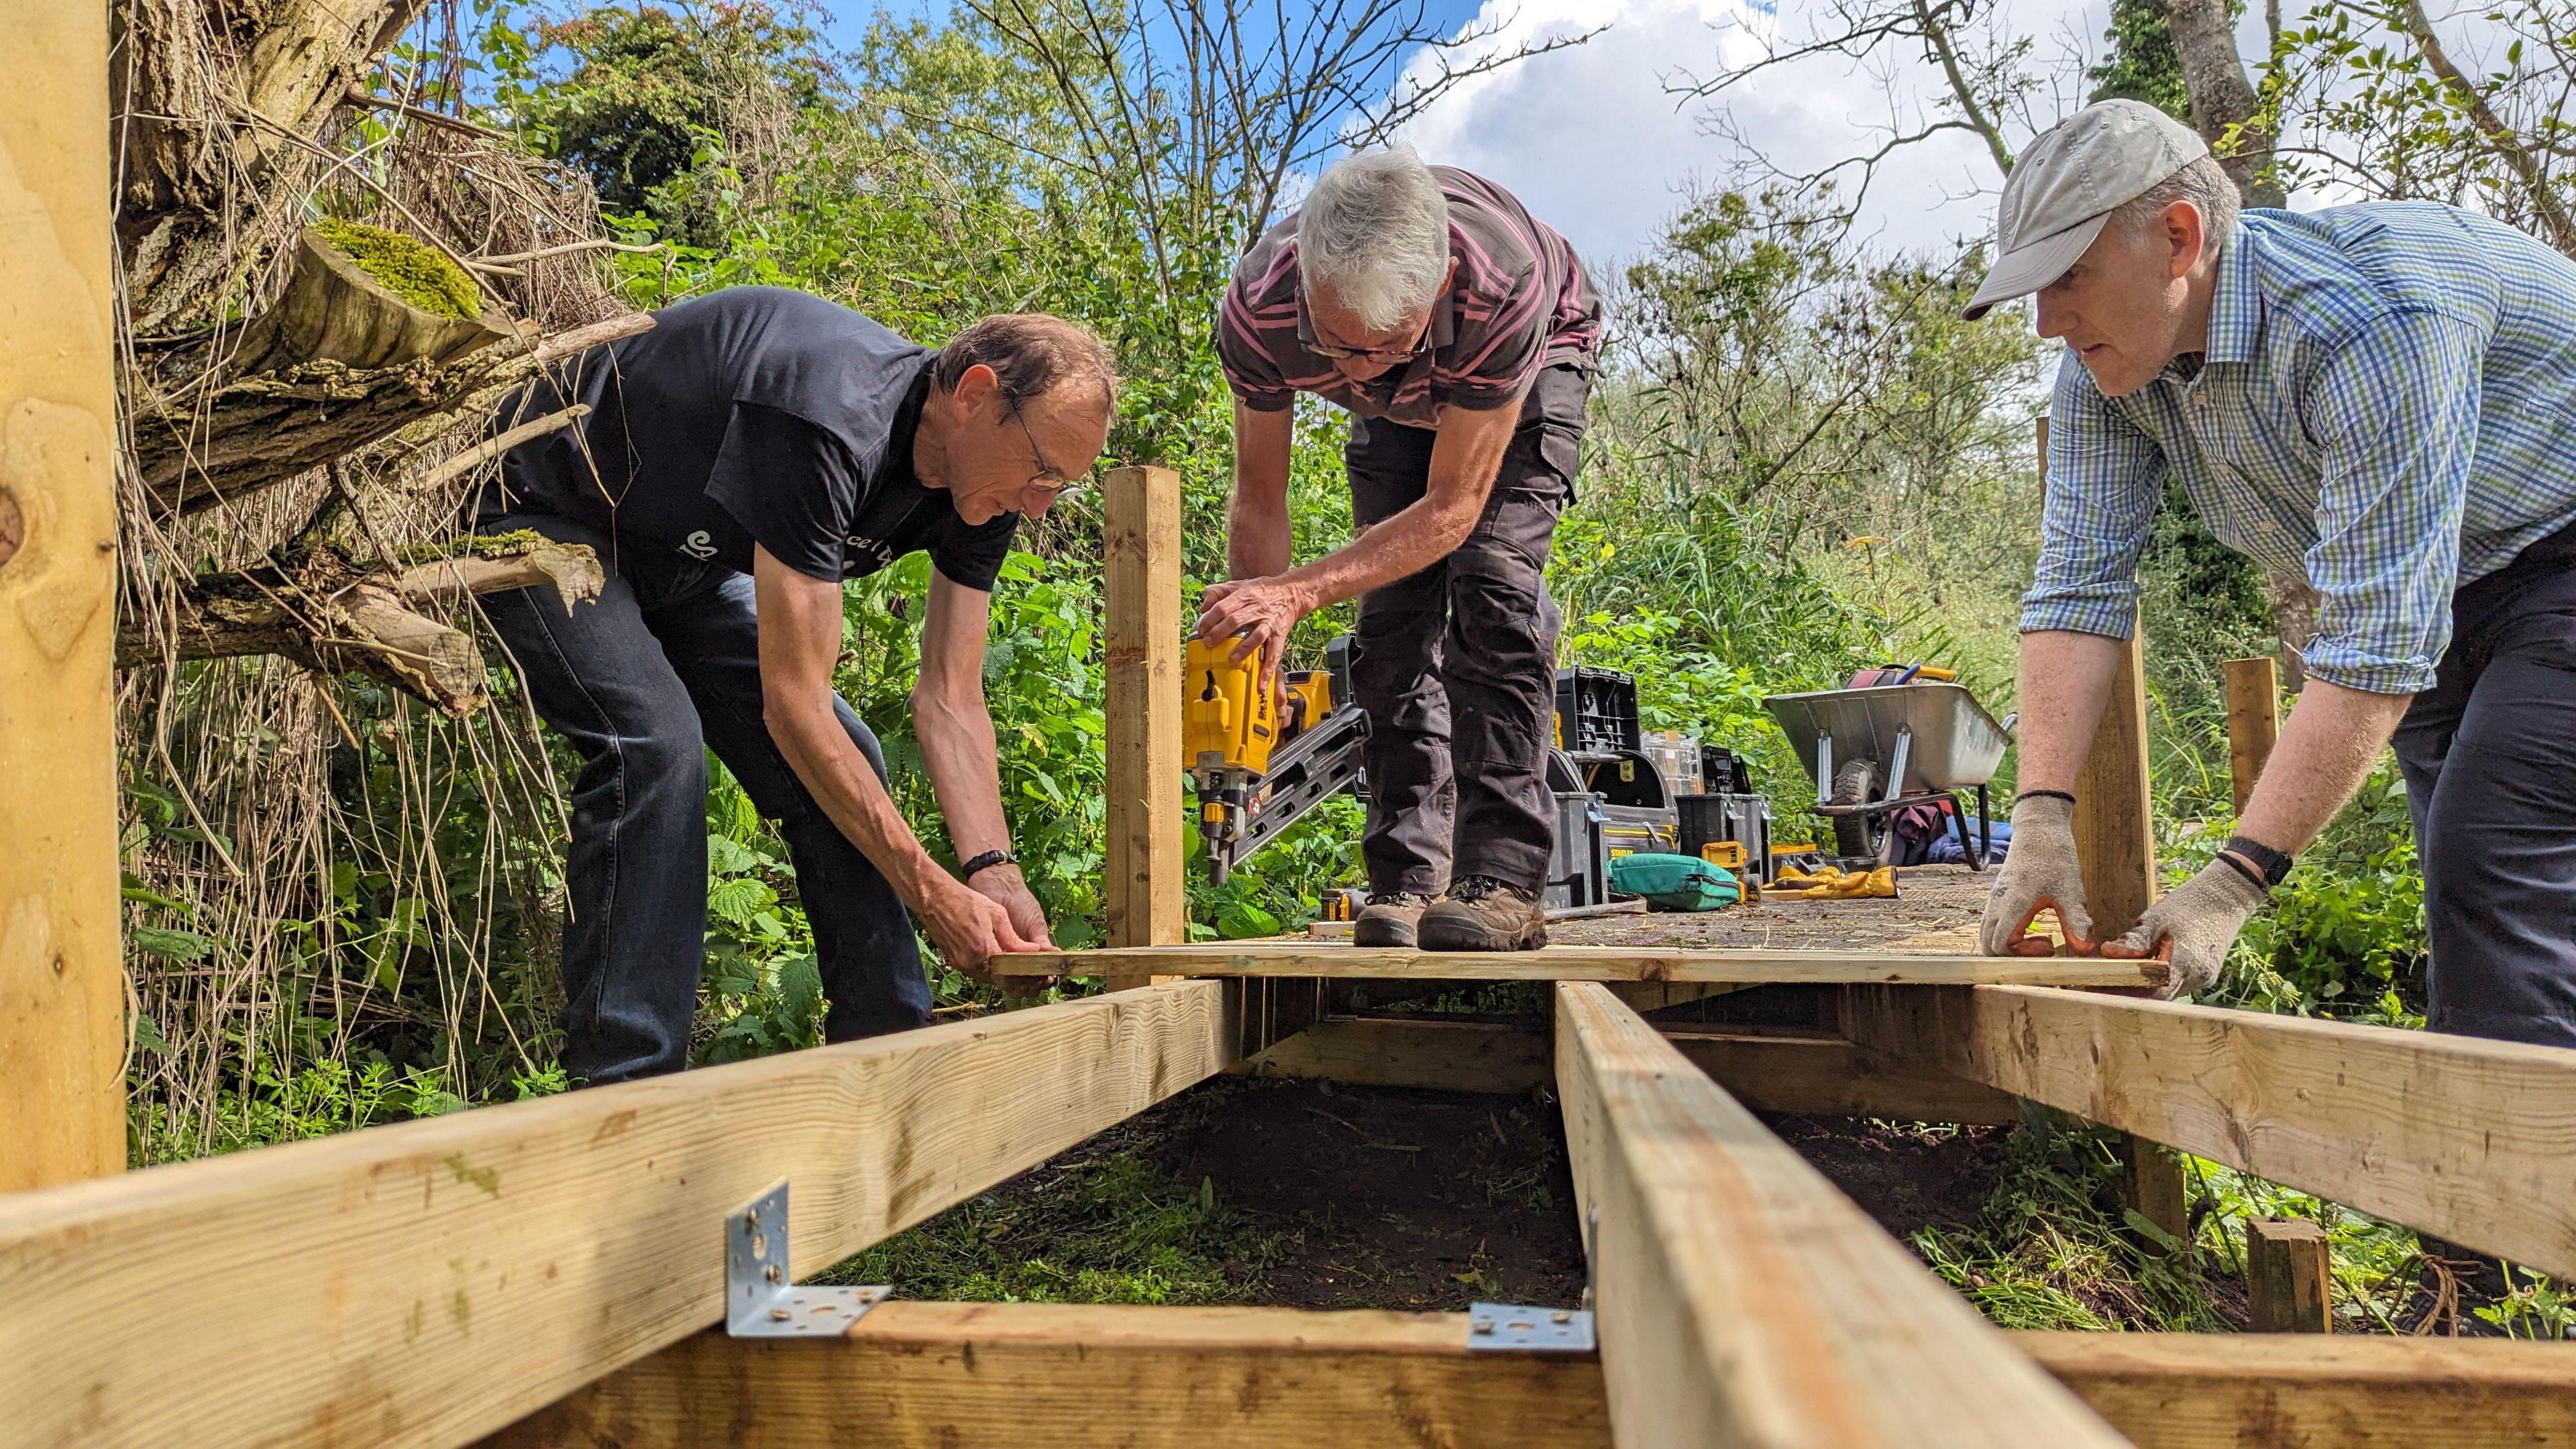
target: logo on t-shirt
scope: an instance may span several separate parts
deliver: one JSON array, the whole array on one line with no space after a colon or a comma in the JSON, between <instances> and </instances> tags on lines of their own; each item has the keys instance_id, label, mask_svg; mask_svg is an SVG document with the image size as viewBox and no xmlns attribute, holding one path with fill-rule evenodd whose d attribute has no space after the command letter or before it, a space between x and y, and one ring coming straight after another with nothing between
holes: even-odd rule
<instances>
[{"instance_id":1,"label":"logo on t-shirt","mask_svg":"<svg viewBox=\"0 0 2576 1449\"><path fill-rule=\"evenodd\" d=\"M693 558L703 560L713 558L718 551L707 531L699 530L689 534L679 547L680 551Z\"/></svg>"}]
</instances>

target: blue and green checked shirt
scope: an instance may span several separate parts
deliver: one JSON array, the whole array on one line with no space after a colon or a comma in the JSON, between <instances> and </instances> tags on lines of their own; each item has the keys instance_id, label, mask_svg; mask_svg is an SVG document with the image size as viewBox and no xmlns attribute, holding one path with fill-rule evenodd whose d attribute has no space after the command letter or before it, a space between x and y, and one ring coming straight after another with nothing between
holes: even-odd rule
<instances>
[{"instance_id":1,"label":"blue and green checked shirt","mask_svg":"<svg viewBox=\"0 0 2576 1449\"><path fill-rule=\"evenodd\" d=\"M2202 369L2189 380L2173 369L2129 397L2105 398L2071 350L2055 384L2041 556L2020 627L2127 637L2136 613L2137 568L2169 469L2221 541L2320 591L2319 634L2303 653L2308 672L2342 686L2387 694L2427 689L2451 634L2451 595L2576 519L2576 264L2523 233L2470 212L2430 203L2371 203L2304 213L2247 211L2221 253Z\"/></svg>"}]
</instances>

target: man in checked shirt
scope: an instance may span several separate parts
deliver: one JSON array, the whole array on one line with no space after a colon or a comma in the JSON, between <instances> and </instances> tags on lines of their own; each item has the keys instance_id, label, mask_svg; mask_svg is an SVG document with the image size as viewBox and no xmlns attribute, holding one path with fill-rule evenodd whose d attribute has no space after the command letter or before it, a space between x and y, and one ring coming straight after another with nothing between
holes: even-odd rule
<instances>
[{"instance_id":1,"label":"man in checked shirt","mask_svg":"<svg viewBox=\"0 0 2576 1449\"><path fill-rule=\"evenodd\" d=\"M2041 904L2054 901L2070 934L2089 935L2069 822L2076 780L2137 607L2136 569L2166 477L2175 476L2218 537L2273 569L2308 578L2322 598L2317 637L2301 651L2309 680L2224 852L2103 951L2132 958L2170 949L2168 995L2205 989L2239 929L2393 741L2407 784L2426 889L2433 1030L2576 1047L2576 265L2521 232L2467 211L2419 202L2239 214L2234 189L2199 137L2152 107L2120 100L2090 107L2036 141L2015 168L2000 205L1998 261L1967 314L2035 292L2038 333L2067 345L2054 395L2041 558L2022 621L2020 780L2013 850L1985 912L1985 948L2009 951Z\"/></svg>"},{"instance_id":2,"label":"man in checked shirt","mask_svg":"<svg viewBox=\"0 0 2576 1449\"><path fill-rule=\"evenodd\" d=\"M1544 781L1559 616L1543 581L1557 518L1571 496L1599 330L1599 300L1570 247L1500 186L1397 149L1349 158L1326 172L1300 212L1277 225L1240 261L1220 308L1218 352L1236 398L1236 481L1229 524L1230 581L1209 587L1197 632L1210 643L1239 638L1274 671L1297 619L1338 600L1360 599L1352 686L1372 725L1365 760L1371 800L1363 847L1372 893L1353 930L1360 945L1486 950L1530 949L1546 942L1540 899L1553 839L1554 800ZM1288 496L1295 393L1313 392L1353 414L1345 460L1359 535L1344 547L1293 569Z\"/></svg>"}]
</instances>

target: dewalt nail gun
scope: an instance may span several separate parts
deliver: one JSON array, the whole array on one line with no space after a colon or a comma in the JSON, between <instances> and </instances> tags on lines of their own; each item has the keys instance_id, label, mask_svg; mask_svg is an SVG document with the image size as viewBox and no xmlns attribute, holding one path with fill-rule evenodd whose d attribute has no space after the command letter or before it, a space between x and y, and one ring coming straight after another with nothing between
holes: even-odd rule
<instances>
[{"instance_id":1,"label":"dewalt nail gun","mask_svg":"<svg viewBox=\"0 0 2576 1449\"><path fill-rule=\"evenodd\" d=\"M1278 701L1256 687L1263 663L1257 651L1238 664L1229 658L1234 641L1211 645L1192 637L1185 652L1184 752L1200 801L1200 831L1214 881L1222 883L1236 866L1325 799L1360 782L1367 718L1351 699L1348 681L1349 636L1328 645L1326 671L1284 672Z\"/></svg>"}]
</instances>

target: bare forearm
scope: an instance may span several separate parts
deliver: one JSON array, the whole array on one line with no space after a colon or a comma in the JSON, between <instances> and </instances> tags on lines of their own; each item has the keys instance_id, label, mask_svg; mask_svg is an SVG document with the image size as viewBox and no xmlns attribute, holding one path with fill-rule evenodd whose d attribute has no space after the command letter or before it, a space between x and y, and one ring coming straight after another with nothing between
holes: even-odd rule
<instances>
[{"instance_id":1,"label":"bare forearm","mask_svg":"<svg viewBox=\"0 0 2576 1449\"><path fill-rule=\"evenodd\" d=\"M1428 495L1370 528L1349 544L1285 574L1281 581L1298 590L1303 606L1310 611L1341 602L1412 575L1448 556L1465 540L1481 510L1482 498L1449 502Z\"/></svg>"},{"instance_id":2,"label":"bare forearm","mask_svg":"<svg viewBox=\"0 0 2576 1449\"><path fill-rule=\"evenodd\" d=\"M2376 694L2312 680L2297 701L2239 821L2239 833L2272 849L2292 854L2310 843L2363 782L2410 704L2412 696Z\"/></svg>"},{"instance_id":3,"label":"bare forearm","mask_svg":"<svg viewBox=\"0 0 2576 1449\"><path fill-rule=\"evenodd\" d=\"M1284 495L1239 483L1229 507L1228 540L1229 577L1236 579L1262 578L1288 571L1291 562L1293 544L1291 522Z\"/></svg>"},{"instance_id":4,"label":"bare forearm","mask_svg":"<svg viewBox=\"0 0 2576 1449\"><path fill-rule=\"evenodd\" d=\"M960 861L1009 845L1008 827L999 796L997 735L983 699L955 700L941 692L922 690L912 696L916 734L928 774Z\"/></svg>"},{"instance_id":5,"label":"bare forearm","mask_svg":"<svg viewBox=\"0 0 2576 1449\"><path fill-rule=\"evenodd\" d=\"M831 819L891 883L907 905L921 909L934 876L946 878L919 843L869 763L845 732L830 705L785 705L772 700L764 710L768 727L790 766Z\"/></svg>"},{"instance_id":6,"label":"bare forearm","mask_svg":"<svg viewBox=\"0 0 2576 1449\"><path fill-rule=\"evenodd\" d=\"M2018 789L2074 793L2126 641L2072 631L2040 631L2022 635L2016 737Z\"/></svg>"}]
</instances>

